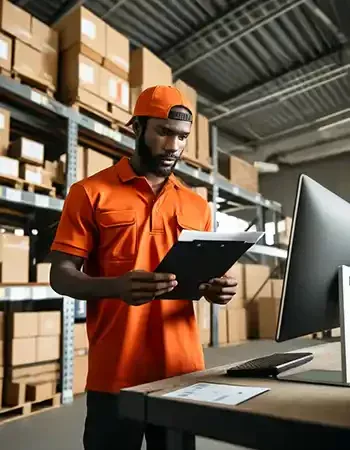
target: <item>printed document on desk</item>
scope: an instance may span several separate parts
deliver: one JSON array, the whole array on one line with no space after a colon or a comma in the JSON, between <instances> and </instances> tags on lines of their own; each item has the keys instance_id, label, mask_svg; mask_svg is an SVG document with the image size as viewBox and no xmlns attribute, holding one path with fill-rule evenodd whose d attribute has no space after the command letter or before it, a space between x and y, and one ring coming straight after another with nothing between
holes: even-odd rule
<instances>
[{"instance_id":1,"label":"printed document on desk","mask_svg":"<svg viewBox=\"0 0 350 450\"><path fill-rule=\"evenodd\" d=\"M169 273L175 274L178 284L175 289L167 294L162 296L162 299L177 299L198 300L202 297L198 287L214 278L222 277L253 245L259 241L264 234L263 232L236 232L232 233L210 232L183 230L180 235L178 240L173 246L155 270L156 272Z\"/></svg>"}]
</instances>

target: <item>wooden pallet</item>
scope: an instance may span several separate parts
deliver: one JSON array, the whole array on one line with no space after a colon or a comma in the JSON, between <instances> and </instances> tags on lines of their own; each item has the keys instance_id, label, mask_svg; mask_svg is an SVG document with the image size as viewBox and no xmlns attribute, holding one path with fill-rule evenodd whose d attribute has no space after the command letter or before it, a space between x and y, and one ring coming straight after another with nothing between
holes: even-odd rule
<instances>
[{"instance_id":1,"label":"wooden pallet","mask_svg":"<svg viewBox=\"0 0 350 450\"><path fill-rule=\"evenodd\" d=\"M50 398L43 401L33 402L28 402L24 404L9 408L0 408L0 425L16 420L46 411L59 407L61 403L61 394L56 394Z\"/></svg>"},{"instance_id":2,"label":"wooden pallet","mask_svg":"<svg viewBox=\"0 0 350 450\"><path fill-rule=\"evenodd\" d=\"M0 175L0 184L11 187L14 187L15 189L22 190L30 192L43 194L52 197L56 197L56 188L52 186L46 186L34 184L22 179L8 176Z\"/></svg>"},{"instance_id":3,"label":"wooden pallet","mask_svg":"<svg viewBox=\"0 0 350 450\"><path fill-rule=\"evenodd\" d=\"M33 79L23 75L13 70L11 73L11 78L18 82L18 83L29 86L34 90L42 94L46 94L49 98L54 98L55 90L53 86L48 86L44 84L38 80Z\"/></svg>"}]
</instances>

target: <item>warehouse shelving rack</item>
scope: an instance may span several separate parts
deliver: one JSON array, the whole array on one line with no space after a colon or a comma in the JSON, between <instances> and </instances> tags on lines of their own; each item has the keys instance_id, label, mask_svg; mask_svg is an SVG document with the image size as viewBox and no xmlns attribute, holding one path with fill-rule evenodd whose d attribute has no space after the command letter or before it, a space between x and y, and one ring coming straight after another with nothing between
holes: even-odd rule
<instances>
[{"instance_id":1,"label":"warehouse shelving rack","mask_svg":"<svg viewBox=\"0 0 350 450\"><path fill-rule=\"evenodd\" d=\"M76 150L78 142L82 140L91 140L97 143L100 149L117 158L124 154L130 156L135 146L134 140L131 136L109 128L108 125L80 113L73 108L64 105L44 94L40 93L5 76L0 75L0 106L9 110L13 121L20 127L27 127L44 136L55 139L57 155L65 152L67 159L64 195L76 180ZM256 206L258 213L258 229L264 230L266 212L271 211L276 225L283 211L280 204L263 198L260 194L253 194L218 177L217 128L212 126L211 137L213 172L209 173L180 161L175 172L190 185L207 187L210 193L213 205L214 227L216 223L217 200L219 196L226 202L228 208L238 204ZM72 386L73 378L74 345L73 343L74 323L76 315L84 316L84 308L73 299L59 296L49 287L35 286L14 286L0 289L0 303L7 302L62 299L62 335L61 386L63 403L70 403L73 398ZM33 215L31 221L40 220L42 229L48 226L50 221L58 220L65 200L19 190L0 185L0 203L5 203ZM286 252L278 248L263 245L255 247L254 253L263 257L286 258ZM211 345L217 345L218 330L217 309L212 309Z\"/></svg>"}]
</instances>

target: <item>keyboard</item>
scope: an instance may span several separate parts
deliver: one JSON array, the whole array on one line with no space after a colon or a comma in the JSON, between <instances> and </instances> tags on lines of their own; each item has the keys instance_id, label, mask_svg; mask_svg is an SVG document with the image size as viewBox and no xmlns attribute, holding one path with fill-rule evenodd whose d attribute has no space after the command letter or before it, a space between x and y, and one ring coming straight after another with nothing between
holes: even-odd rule
<instances>
[{"instance_id":1,"label":"keyboard","mask_svg":"<svg viewBox=\"0 0 350 450\"><path fill-rule=\"evenodd\" d=\"M279 374L286 371L300 366L313 360L313 354L308 352L303 353L299 352L300 353L276 353L266 356L257 358L241 363L230 368L226 372L229 377L257 377L262 378L271 377L275 377Z\"/></svg>"}]
</instances>

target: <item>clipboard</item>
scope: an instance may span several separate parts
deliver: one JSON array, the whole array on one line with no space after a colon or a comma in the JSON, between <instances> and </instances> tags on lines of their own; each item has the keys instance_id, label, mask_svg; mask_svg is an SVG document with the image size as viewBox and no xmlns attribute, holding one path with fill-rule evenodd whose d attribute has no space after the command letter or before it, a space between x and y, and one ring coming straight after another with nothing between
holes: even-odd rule
<instances>
[{"instance_id":1,"label":"clipboard","mask_svg":"<svg viewBox=\"0 0 350 450\"><path fill-rule=\"evenodd\" d=\"M202 296L199 290L199 286L213 278L222 277L237 261L241 257L254 245L259 241L265 232L239 232L235 233L203 232L183 230L180 235L178 240L169 251L157 267L154 272L163 273L175 273L178 284L172 291L162 295L161 299L176 299L199 300Z\"/></svg>"}]
</instances>

